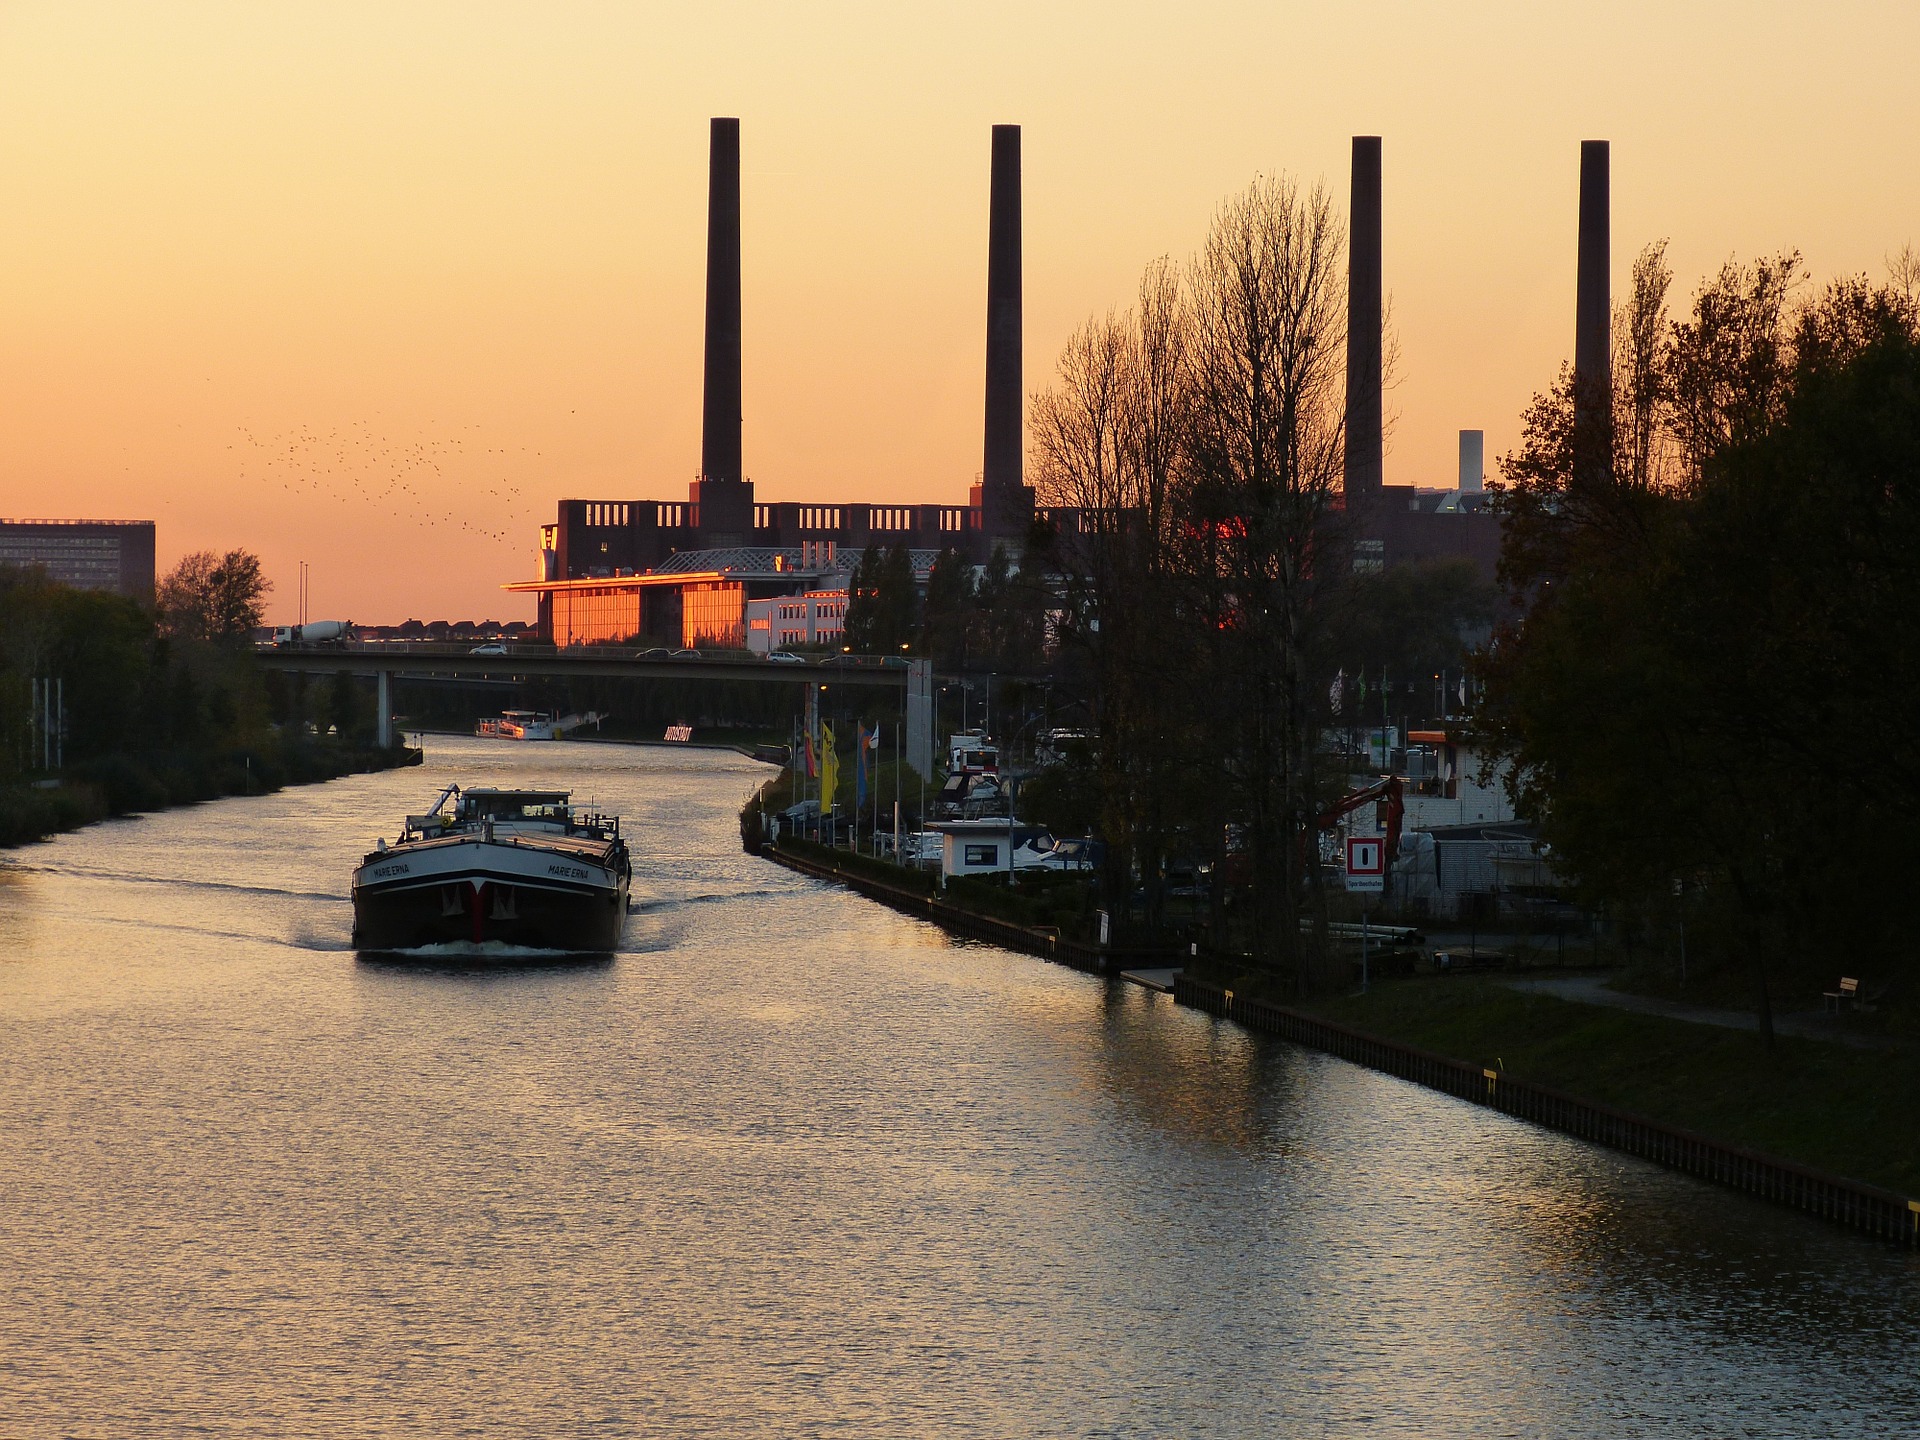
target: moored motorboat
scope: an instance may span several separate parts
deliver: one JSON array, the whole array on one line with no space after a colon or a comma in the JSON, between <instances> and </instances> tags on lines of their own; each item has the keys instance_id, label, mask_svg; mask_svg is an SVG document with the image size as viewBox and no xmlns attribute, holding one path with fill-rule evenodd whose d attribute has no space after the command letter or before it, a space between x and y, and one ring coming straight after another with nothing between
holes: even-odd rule
<instances>
[{"instance_id":1,"label":"moored motorboat","mask_svg":"<svg viewBox=\"0 0 1920 1440\"><path fill-rule=\"evenodd\" d=\"M478 737L523 740L558 740L571 732L591 725L597 729L605 716L596 711L563 715L533 710L509 709L497 717L486 717L478 721L475 732Z\"/></svg>"},{"instance_id":2,"label":"moored motorboat","mask_svg":"<svg viewBox=\"0 0 1920 1440\"><path fill-rule=\"evenodd\" d=\"M447 787L427 814L410 816L396 842L379 841L353 872L354 945L363 950L402 951L458 943L574 953L607 953L617 946L627 911L632 868L617 816L576 812L566 791Z\"/></svg>"}]
</instances>

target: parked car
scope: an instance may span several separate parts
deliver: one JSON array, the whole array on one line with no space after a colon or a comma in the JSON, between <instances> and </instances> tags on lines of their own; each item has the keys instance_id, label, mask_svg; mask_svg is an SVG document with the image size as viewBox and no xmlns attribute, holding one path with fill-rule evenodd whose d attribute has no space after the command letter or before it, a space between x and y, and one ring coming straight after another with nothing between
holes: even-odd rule
<instances>
[{"instance_id":1,"label":"parked car","mask_svg":"<svg viewBox=\"0 0 1920 1440\"><path fill-rule=\"evenodd\" d=\"M775 651L768 654L765 658L769 663L784 664L807 664L805 658L792 652L780 651Z\"/></svg>"},{"instance_id":2,"label":"parked car","mask_svg":"<svg viewBox=\"0 0 1920 1440\"><path fill-rule=\"evenodd\" d=\"M509 653L507 648L503 643L491 642L472 647L469 651L469 655L492 656L504 656Z\"/></svg>"}]
</instances>

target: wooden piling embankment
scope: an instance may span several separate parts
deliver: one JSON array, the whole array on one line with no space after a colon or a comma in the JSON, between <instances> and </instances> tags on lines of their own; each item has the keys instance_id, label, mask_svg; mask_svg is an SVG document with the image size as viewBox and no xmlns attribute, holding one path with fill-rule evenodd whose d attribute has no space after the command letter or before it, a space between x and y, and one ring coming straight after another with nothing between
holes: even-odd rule
<instances>
[{"instance_id":1,"label":"wooden piling embankment","mask_svg":"<svg viewBox=\"0 0 1920 1440\"><path fill-rule=\"evenodd\" d=\"M925 919L952 933L1036 956L1089 973L1118 973L1119 969L1179 963L1174 951L1106 949L1065 938L1050 930L1026 926L977 913L945 901L940 896L894 886L870 876L767 845L760 850L763 857L803 874L838 882L893 909Z\"/></svg>"},{"instance_id":2,"label":"wooden piling embankment","mask_svg":"<svg viewBox=\"0 0 1920 1440\"><path fill-rule=\"evenodd\" d=\"M1246 1026L1644 1159L1904 1246L1920 1246L1920 1200L1749 1150L1502 1073L1360 1032L1303 1012L1237 994L1215 985L1180 975L1174 984L1177 1001Z\"/></svg>"}]
</instances>

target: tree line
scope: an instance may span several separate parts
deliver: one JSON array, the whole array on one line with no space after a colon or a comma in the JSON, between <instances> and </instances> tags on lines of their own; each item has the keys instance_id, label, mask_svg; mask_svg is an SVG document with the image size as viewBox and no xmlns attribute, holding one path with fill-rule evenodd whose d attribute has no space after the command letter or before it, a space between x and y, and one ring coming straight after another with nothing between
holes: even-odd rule
<instances>
[{"instance_id":1,"label":"tree line","mask_svg":"<svg viewBox=\"0 0 1920 1440\"><path fill-rule=\"evenodd\" d=\"M985 565L977 567L962 553L948 548L937 556L921 590L909 548L903 542L890 547L871 547L863 552L851 575L842 641L851 652L871 655L910 654L928 657L944 672L985 672L1021 676L1038 676L1048 667L1049 615L1054 602L1045 569L1037 564L1016 564L1003 544L994 546Z\"/></svg>"},{"instance_id":2,"label":"tree line","mask_svg":"<svg viewBox=\"0 0 1920 1440\"><path fill-rule=\"evenodd\" d=\"M1830 988L1842 972L1898 985L1913 971L1897 899L1910 867L1900 837L1920 795L1920 764L1908 734L1920 688L1920 560L1920 268L1905 251L1884 283L1853 277L1814 287L1797 253L1726 265L1699 288L1685 314L1671 315L1664 244L1642 251L1615 324L1612 402L1585 407L1566 371L1527 408L1520 447L1502 461L1496 502L1507 518L1501 576L1513 609L1480 662L1486 697L1477 721L1494 754L1511 765L1510 787L1588 903L1609 907L1624 927L1686 937L1695 967L1744 973L1764 1029L1781 989Z\"/></svg>"},{"instance_id":3,"label":"tree line","mask_svg":"<svg viewBox=\"0 0 1920 1440\"><path fill-rule=\"evenodd\" d=\"M306 751L306 722L351 744L369 739L372 710L347 676L308 695L259 670L248 648L271 586L254 554L239 550L189 554L157 586L152 606L112 592L68 587L34 567L0 566L0 844L93 818L307 778L327 767ZM59 789L33 789L27 782L43 778L63 780ZM39 686L51 686L52 706Z\"/></svg>"},{"instance_id":4,"label":"tree line","mask_svg":"<svg viewBox=\"0 0 1920 1440\"><path fill-rule=\"evenodd\" d=\"M1583 903L1609 913L1621 935L1685 925L1696 966L1742 969L1764 1024L1775 992L1879 966L1898 982L1900 821L1911 809L1920 763L1902 725L1920 691L1915 489L1920 470L1920 266L1907 251L1884 284L1853 277L1814 287L1794 253L1722 268L1674 315L1664 245L1643 251L1615 319L1611 383L1584 405L1567 370L1524 413L1522 442L1490 486L1505 526L1498 593L1461 565L1355 568L1356 522L1342 496L1345 317L1342 230L1323 189L1262 179L1222 205L1191 262L1150 264L1131 307L1091 319L1065 345L1053 385L1033 399L1031 448L1041 504L1071 523L1037 527L1015 572L1052 575L1044 642L1055 695L1081 704L1092 739L1080 762L1035 788L1063 816L1084 820L1109 842L1105 890L1123 903L1144 892L1146 924L1160 916L1159 879L1175 856L1212 862L1212 935L1307 991L1329 983L1318 817L1356 766L1331 744L1365 676L1375 694L1472 659L1473 737Z\"/></svg>"}]
</instances>

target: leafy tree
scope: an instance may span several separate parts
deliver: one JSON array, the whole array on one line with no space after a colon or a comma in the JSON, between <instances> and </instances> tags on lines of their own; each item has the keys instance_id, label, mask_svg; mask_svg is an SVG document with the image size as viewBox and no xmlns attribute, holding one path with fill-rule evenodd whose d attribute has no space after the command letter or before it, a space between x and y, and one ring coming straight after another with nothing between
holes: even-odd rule
<instances>
[{"instance_id":1,"label":"leafy tree","mask_svg":"<svg viewBox=\"0 0 1920 1440\"><path fill-rule=\"evenodd\" d=\"M1074 748L1065 761L1021 782L1017 795L1021 819L1045 826L1056 836L1080 836L1090 834L1100 822L1107 799L1106 787L1090 752L1083 746Z\"/></svg>"},{"instance_id":2,"label":"leafy tree","mask_svg":"<svg viewBox=\"0 0 1920 1440\"><path fill-rule=\"evenodd\" d=\"M329 703L329 719L339 738L363 744L373 729L373 708L363 690L349 672L337 672L333 678Z\"/></svg>"},{"instance_id":3,"label":"leafy tree","mask_svg":"<svg viewBox=\"0 0 1920 1440\"><path fill-rule=\"evenodd\" d=\"M8 736L4 763L27 759L26 740L29 728L34 680L58 680L67 722L66 759L75 764L118 748L140 748L147 719L144 702L155 657L151 624L136 602L108 592L75 589L49 581L43 573L0 567L0 717Z\"/></svg>"},{"instance_id":4,"label":"leafy tree","mask_svg":"<svg viewBox=\"0 0 1920 1440\"><path fill-rule=\"evenodd\" d=\"M982 572L972 601L969 651L977 667L993 672L1033 674L1043 667L1049 594L1037 563L1016 566L1003 545L996 543Z\"/></svg>"},{"instance_id":5,"label":"leafy tree","mask_svg":"<svg viewBox=\"0 0 1920 1440\"><path fill-rule=\"evenodd\" d=\"M844 624L844 641L855 652L869 654L896 652L912 641L917 631L919 602L910 549L902 542L887 548L869 546L862 554L850 579L848 608Z\"/></svg>"},{"instance_id":6,"label":"leafy tree","mask_svg":"<svg viewBox=\"0 0 1920 1440\"><path fill-rule=\"evenodd\" d=\"M868 654L874 651L874 636L880 624L877 575L881 563L876 548L869 546L861 554L850 577L847 608L843 621L842 642L854 652Z\"/></svg>"},{"instance_id":7,"label":"leafy tree","mask_svg":"<svg viewBox=\"0 0 1920 1440\"><path fill-rule=\"evenodd\" d=\"M1499 632L1486 661L1485 730L1513 766L1513 792L1592 899L1639 914L1670 908L1675 887L1694 898L1693 953L1745 968L1768 1036L1774 985L1810 983L1821 967L1899 952L1884 903L1900 878L1891 847L1858 847L1851 836L1895 829L1920 797L1920 772L1905 747L1885 745L1920 690L1920 648L1908 618L1920 601L1920 404L1920 313L1900 290L1847 280L1804 302L1791 299L1797 258L1726 268L1699 292L1689 316L1652 331L1646 453L1672 456L1670 473L1633 468L1634 445L1614 444L1615 468L1598 484L1583 485L1564 462L1568 415L1562 387L1536 401L1499 488L1510 518L1502 569L1524 618Z\"/></svg>"},{"instance_id":8,"label":"leafy tree","mask_svg":"<svg viewBox=\"0 0 1920 1440\"><path fill-rule=\"evenodd\" d=\"M157 587L156 600L162 633L177 640L243 642L262 624L264 599L273 586L265 577L257 555L237 548L218 556L207 550L186 555Z\"/></svg>"},{"instance_id":9,"label":"leafy tree","mask_svg":"<svg viewBox=\"0 0 1920 1440\"><path fill-rule=\"evenodd\" d=\"M903 540L888 548L877 578L876 587L881 624L875 638L875 650L893 653L911 645L919 630L920 597L911 551L907 543Z\"/></svg>"},{"instance_id":10,"label":"leafy tree","mask_svg":"<svg viewBox=\"0 0 1920 1440\"><path fill-rule=\"evenodd\" d=\"M920 631L919 649L943 669L962 669L966 667L975 591L973 568L959 552L950 549L940 552L929 575Z\"/></svg>"}]
</instances>

